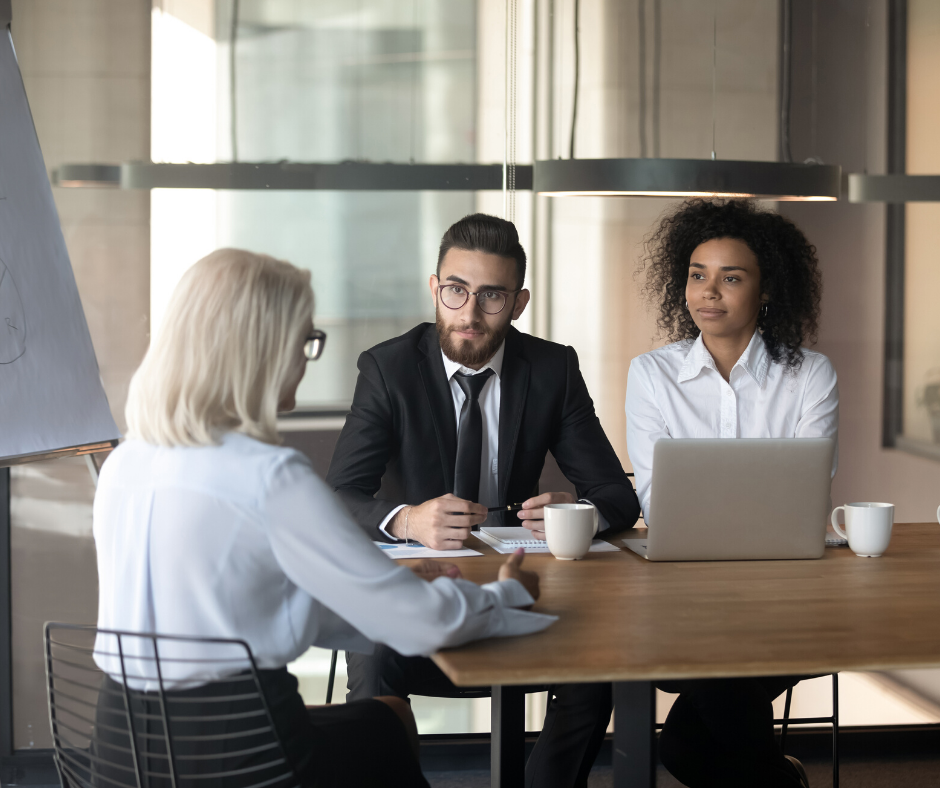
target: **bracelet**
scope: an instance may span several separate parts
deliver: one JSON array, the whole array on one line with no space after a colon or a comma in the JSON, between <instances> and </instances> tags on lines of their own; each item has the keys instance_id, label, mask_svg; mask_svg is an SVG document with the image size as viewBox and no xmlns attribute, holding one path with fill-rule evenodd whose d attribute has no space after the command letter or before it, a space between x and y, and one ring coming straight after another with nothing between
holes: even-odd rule
<instances>
[{"instance_id":1,"label":"bracelet","mask_svg":"<svg viewBox=\"0 0 940 788\"><path fill-rule=\"evenodd\" d=\"M408 524L411 507L412 506L408 506L405 510L404 527L404 538L406 546L410 545L408 534Z\"/></svg>"}]
</instances>

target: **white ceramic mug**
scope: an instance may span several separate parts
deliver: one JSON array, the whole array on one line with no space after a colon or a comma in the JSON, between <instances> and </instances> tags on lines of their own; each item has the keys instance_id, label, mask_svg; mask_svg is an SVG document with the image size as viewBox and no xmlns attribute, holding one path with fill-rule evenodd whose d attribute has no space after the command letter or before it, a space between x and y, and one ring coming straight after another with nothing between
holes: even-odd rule
<instances>
[{"instance_id":1,"label":"white ceramic mug","mask_svg":"<svg viewBox=\"0 0 940 788\"><path fill-rule=\"evenodd\" d=\"M937 513L938 524L939 522L940 524L940 506L938 506Z\"/></svg>"},{"instance_id":2,"label":"white ceramic mug","mask_svg":"<svg viewBox=\"0 0 940 788\"><path fill-rule=\"evenodd\" d=\"M593 505L584 503L563 504L549 504L544 507L544 525L547 544L550 551L558 560L579 560L588 552L598 528L597 510Z\"/></svg>"},{"instance_id":3,"label":"white ceramic mug","mask_svg":"<svg viewBox=\"0 0 940 788\"><path fill-rule=\"evenodd\" d=\"M850 548L860 557L879 557L884 553L890 542L894 516L894 505L886 503L858 502L836 507L831 513L831 523L836 532L843 538L847 539ZM838 523L838 513L841 509L844 513L845 521L845 532Z\"/></svg>"}]
</instances>

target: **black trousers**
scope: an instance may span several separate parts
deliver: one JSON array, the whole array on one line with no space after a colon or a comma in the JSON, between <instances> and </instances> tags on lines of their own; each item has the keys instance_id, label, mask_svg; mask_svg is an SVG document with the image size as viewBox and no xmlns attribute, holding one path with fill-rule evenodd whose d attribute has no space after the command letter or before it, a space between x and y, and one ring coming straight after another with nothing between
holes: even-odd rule
<instances>
[{"instance_id":1,"label":"black trousers","mask_svg":"<svg viewBox=\"0 0 940 788\"><path fill-rule=\"evenodd\" d=\"M352 704L306 708L297 690L297 679L284 668L257 672L282 748L296 778L271 784L273 788L291 788L299 782L303 788L338 788L349 786L376 788L429 788L410 747L404 726L391 707L371 697ZM261 767L272 760L271 736L261 732L266 722L256 714L256 704L238 700L238 695L245 692L245 683L224 681L189 690L167 692L175 759L181 779L176 788L235 788L262 785L285 771L283 765L265 769ZM91 783L101 788L136 788L130 740L126 729L123 687L104 676L95 714L96 731L90 747L96 768ZM146 788L171 788L157 693L132 692L132 708L135 713L139 748ZM205 716L230 715L234 718L224 723L206 723Z\"/></svg>"},{"instance_id":2,"label":"black trousers","mask_svg":"<svg viewBox=\"0 0 940 788\"><path fill-rule=\"evenodd\" d=\"M542 732L526 765L525 788L583 788L602 744L612 711L612 693L610 683L589 684L549 685L532 691L549 691L549 701ZM347 702L378 695L394 695L406 699L412 694L436 697L484 697L490 694L490 687L457 688L430 659L422 657L405 657L386 646L378 645L374 654L366 656L347 652L348 691Z\"/></svg>"},{"instance_id":3,"label":"black trousers","mask_svg":"<svg viewBox=\"0 0 940 788\"><path fill-rule=\"evenodd\" d=\"M767 788L799 788L800 782L793 767L784 758L775 740L772 700L807 676L777 676L769 677L667 681L656 683L657 688L669 693L679 693L663 727L659 744L660 759L673 776L690 788L751 788L758 785Z\"/></svg>"}]
</instances>

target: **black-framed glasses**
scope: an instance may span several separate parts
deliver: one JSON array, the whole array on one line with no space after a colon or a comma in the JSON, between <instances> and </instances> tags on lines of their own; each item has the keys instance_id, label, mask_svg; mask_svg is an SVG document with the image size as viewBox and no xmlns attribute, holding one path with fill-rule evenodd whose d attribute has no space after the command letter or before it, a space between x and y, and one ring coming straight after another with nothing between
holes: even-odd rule
<instances>
[{"instance_id":1,"label":"black-framed glasses","mask_svg":"<svg viewBox=\"0 0 940 788\"><path fill-rule=\"evenodd\" d=\"M304 344L304 351L307 361L314 361L319 359L322 354L326 341L327 335L324 331L317 329L313 329Z\"/></svg>"},{"instance_id":2,"label":"black-framed glasses","mask_svg":"<svg viewBox=\"0 0 940 788\"><path fill-rule=\"evenodd\" d=\"M494 315L500 313L507 303L508 295L522 292L518 290L509 291L497 290L483 290L476 292L469 291L467 287L457 284L444 284L438 286L440 301L448 308L454 310L462 308L468 301L471 295L475 296L479 307L484 313Z\"/></svg>"}]
</instances>

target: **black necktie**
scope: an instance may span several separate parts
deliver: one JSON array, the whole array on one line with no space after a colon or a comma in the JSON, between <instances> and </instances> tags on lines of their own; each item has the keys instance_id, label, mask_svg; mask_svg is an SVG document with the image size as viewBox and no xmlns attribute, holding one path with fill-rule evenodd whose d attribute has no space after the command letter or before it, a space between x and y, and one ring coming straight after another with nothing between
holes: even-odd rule
<instances>
[{"instance_id":1,"label":"black necktie","mask_svg":"<svg viewBox=\"0 0 940 788\"><path fill-rule=\"evenodd\" d=\"M454 494L461 499L477 502L479 497L483 427L483 419L478 399L485 383L494 373L492 369L487 369L476 375L455 374L454 378L465 394L465 400L461 409L457 439L457 452L455 472Z\"/></svg>"}]
</instances>

